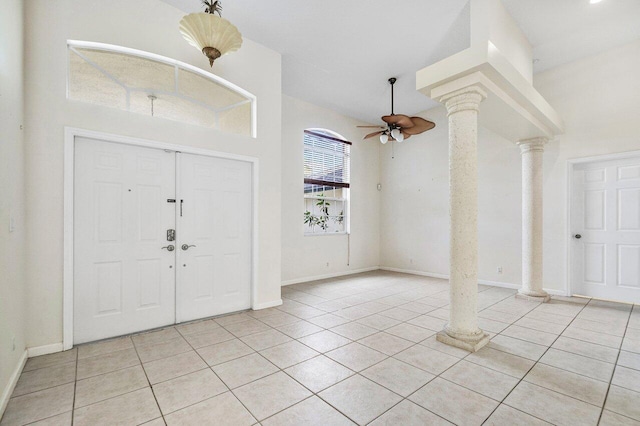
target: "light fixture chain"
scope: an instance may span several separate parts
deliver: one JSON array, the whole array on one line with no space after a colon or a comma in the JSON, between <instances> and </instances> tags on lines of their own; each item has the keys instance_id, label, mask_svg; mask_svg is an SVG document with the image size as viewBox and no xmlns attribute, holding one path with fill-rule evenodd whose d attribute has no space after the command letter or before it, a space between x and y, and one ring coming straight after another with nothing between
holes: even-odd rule
<instances>
[{"instance_id":1,"label":"light fixture chain","mask_svg":"<svg viewBox=\"0 0 640 426\"><path fill-rule=\"evenodd\" d=\"M155 95L151 94L147 96L151 103L151 115L153 118L154 114L154 102L157 98Z\"/></svg>"}]
</instances>

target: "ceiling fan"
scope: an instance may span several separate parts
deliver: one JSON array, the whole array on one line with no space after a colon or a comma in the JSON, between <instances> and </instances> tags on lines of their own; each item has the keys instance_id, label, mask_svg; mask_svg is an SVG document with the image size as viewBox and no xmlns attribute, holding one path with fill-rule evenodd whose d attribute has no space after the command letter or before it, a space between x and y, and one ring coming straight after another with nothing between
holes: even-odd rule
<instances>
[{"instance_id":1,"label":"ceiling fan","mask_svg":"<svg viewBox=\"0 0 640 426\"><path fill-rule=\"evenodd\" d=\"M396 78L389 78L389 82L391 86L391 114L380 118L386 123L386 126L356 126L360 128L375 128L382 129L366 135L363 139L371 138L379 135L381 144L386 144L390 139L401 142L413 135L420 134L435 127L435 123L419 117L410 117L406 115L398 114L394 114L394 85L397 80Z\"/></svg>"}]
</instances>

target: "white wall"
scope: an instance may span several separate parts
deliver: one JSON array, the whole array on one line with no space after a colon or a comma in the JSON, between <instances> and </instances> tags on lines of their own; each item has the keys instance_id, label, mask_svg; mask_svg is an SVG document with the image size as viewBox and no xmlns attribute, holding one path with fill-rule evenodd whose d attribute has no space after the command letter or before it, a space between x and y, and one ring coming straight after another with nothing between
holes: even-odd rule
<instances>
[{"instance_id":1,"label":"white wall","mask_svg":"<svg viewBox=\"0 0 640 426\"><path fill-rule=\"evenodd\" d=\"M534 76L534 85L557 111L565 122L565 134L560 136L546 148L544 159L545 186L544 211L545 235L545 285L552 288L564 288L567 277L567 236L571 233L567 226L567 188L566 179L568 159L609 154L627 151L640 150L640 128L638 124L640 111L640 40L609 51L552 69Z\"/></svg>"},{"instance_id":2,"label":"white wall","mask_svg":"<svg viewBox=\"0 0 640 426\"><path fill-rule=\"evenodd\" d=\"M557 111L566 124L566 133L547 144L544 155L544 288L565 291L567 278L566 239L568 234L566 219L566 172L568 159L640 149L640 133L637 123L640 112L640 80L636 77L640 71L640 41L541 73L534 77L534 85ZM447 120L444 108L439 107L422 114L438 123L435 129L399 145L393 161L388 146L381 153L381 174L383 182L381 205L381 265L388 267L444 275L449 274L448 199L448 146ZM479 132L479 280L521 285L521 177L519 147L482 127ZM504 269L502 274L495 272L500 265Z\"/></svg>"},{"instance_id":3,"label":"white wall","mask_svg":"<svg viewBox=\"0 0 640 426\"><path fill-rule=\"evenodd\" d=\"M113 0L107 1L57 0L54 7L46 0L31 0L26 3L26 92L25 103L26 128L27 218L29 255L27 272L28 288L28 346L32 347L62 342L63 240L63 145L64 127L69 126L256 157L259 161L259 286L257 294L258 303L277 302L280 298L281 144L281 58L279 54L246 39L240 51L217 60L212 71L256 95L258 100L258 139L221 133L214 130L66 100L67 39L85 40L115 44L155 53L189 63L209 70L208 63L203 55L184 41L178 30L178 23L184 13L164 3L153 0Z\"/></svg>"},{"instance_id":4,"label":"white wall","mask_svg":"<svg viewBox=\"0 0 640 426\"><path fill-rule=\"evenodd\" d=\"M377 269L379 262L379 193L376 188L379 178L379 143L375 138L363 142L362 137L367 129L356 129L357 125L366 124L334 112L288 96L283 96L282 105L282 266L282 282L287 284L315 278L346 273L373 268ZM350 195L351 253L349 265L347 265L348 243L346 235L304 236L303 211L303 131L309 128L322 128L334 131L353 142L351 150L351 188Z\"/></svg>"},{"instance_id":5,"label":"white wall","mask_svg":"<svg viewBox=\"0 0 640 426\"><path fill-rule=\"evenodd\" d=\"M0 418L10 393L10 380L12 375L20 366L20 362L25 352L25 288L24 265L25 243L24 198L24 155L22 123L23 125L23 11L22 0L5 0L0 3ZM15 231L9 233L9 220L12 215L15 221ZM13 343L15 337L15 348Z\"/></svg>"},{"instance_id":6,"label":"white wall","mask_svg":"<svg viewBox=\"0 0 640 426\"><path fill-rule=\"evenodd\" d=\"M395 145L395 158L391 158L391 149L388 144L381 153L381 172L383 184L381 204L381 266L405 270L430 273L439 276L449 274L449 245L448 126L445 108L435 108L421 115L435 122L435 129ZM515 145L486 129L480 128L478 137L479 211L479 277L484 280L499 282L519 282L521 269L520 262L520 151ZM503 274L496 273L498 265L503 267Z\"/></svg>"}]
</instances>

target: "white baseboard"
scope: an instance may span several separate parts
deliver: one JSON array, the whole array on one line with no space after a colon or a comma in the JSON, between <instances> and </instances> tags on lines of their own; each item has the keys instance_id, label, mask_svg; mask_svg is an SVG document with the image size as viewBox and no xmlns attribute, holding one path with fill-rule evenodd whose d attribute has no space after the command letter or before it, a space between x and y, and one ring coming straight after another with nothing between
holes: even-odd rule
<instances>
[{"instance_id":1,"label":"white baseboard","mask_svg":"<svg viewBox=\"0 0 640 426\"><path fill-rule=\"evenodd\" d=\"M10 398L16 385L28 358L28 353L26 349L25 349L13 373L10 377L9 381L6 385L0 397L0 417L1 419L6 408Z\"/></svg>"},{"instance_id":2,"label":"white baseboard","mask_svg":"<svg viewBox=\"0 0 640 426\"><path fill-rule=\"evenodd\" d=\"M569 297L571 295L565 290L561 290L545 288L543 290L547 292L548 294L552 295Z\"/></svg>"},{"instance_id":3,"label":"white baseboard","mask_svg":"<svg viewBox=\"0 0 640 426\"><path fill-rule=\"evenodd\" d=\"M41 346L29 348L27 349L29 358L63 351L63 343L57 343Z\"/></svg>"},{"instance_id":4,"label":"white baseboard","mask_svg":"<svg viewBox=\"0 0 640 426\"><path fill-rule=\"evenodd\" d=\"M284 281L281 284L281 286L285 286L302 283L325 279L338 277L343 276L350 275L382 269L377 266L373 267L359 269L344 271L340 272L300 278Z\"/></svg>"},{"instance_id":5,"label":"white baseboard","mask_svg":"<svg viewBox=\"0 0 640 426\"><path fill-rule=\"evenodd\" d=\"M282 299L279 299L274 301L257 304L252 307L252 310L258 310L265 309L282 305L283 303Z\"/></svg>"},{"instance_id":6,"label":"white baseboard","mask_svg":"<svg viewBox=\"0 0 640 426\"><path fill-rule=\"evenodd\" d=\"M392 267L382 266L378 269L387 271L394 272L409 274L414 275L431 277L432 278L447 279L450 277L447 275L441 274L414 270L410 270Z\"/></svg>"},{"instance_id":7,"label":"white baseboard","mask_svg":"<svg viewBox=\"0 0 640 426\"><path fill-rule=\"evenodd\" d=\"M512 289L516 289L516 290L520 288L520 285L519 285L512 283L498 282L487 280L480 280L479 278L478 283L484 285L485 285L502 288Z\"/></svg>"},{"instance_id":8,"label":"white baseboard","mask_svg":"<svg viewBox=\"0 0 640 426\"><path fill-rule=\"evenodd\" d=\"M445 279L449 279L449 275L444 274L421 271L408 270L390 267L381 267L378 269L394 272L405 273L414 275L425 276L435 278ZM478 282L480 284L487 285L495 287L507 288L512 289L519 289L520 285L518 284L492 281L479 279ZM550 289L546 288L544 290L551 295L564 296L568 295L565 290Z\"/></svg>"}]
</instances>

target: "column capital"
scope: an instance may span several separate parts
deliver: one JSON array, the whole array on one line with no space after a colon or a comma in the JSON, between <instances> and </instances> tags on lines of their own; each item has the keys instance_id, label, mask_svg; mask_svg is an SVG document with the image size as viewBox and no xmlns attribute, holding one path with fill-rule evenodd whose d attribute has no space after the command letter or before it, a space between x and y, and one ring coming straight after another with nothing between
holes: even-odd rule
<instances>
[{"instance_id":1,"label":"column capital","mask_svg":"<svg viewBox=\"0 0 640 426\"><path fill-rule=\"evenodd\" d=\"M487 97L487 93L483 89L478 86L469 86L469 87L446 94L439 99L440 102L445 104L449 115L458 112L469 110L479 111L479 104Z\"/></svg>"},{"instance_id":2,"label":"column capital","mask_svg":"<svg viewBox=\"0 0 640 426\"><path fill-rule=\"evenodd\" d=\"M537 137L533 138L521 140L516 143L521 148L521 154L523 154L534 151L544 151L544 145L548 142L548 138L544 137Z\"/></svg>"}]
</instances>

